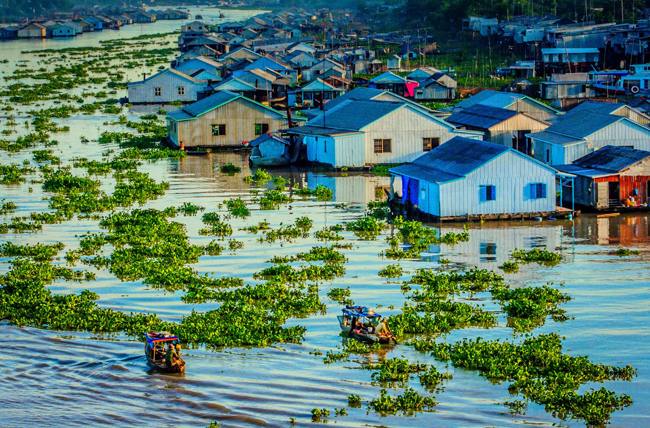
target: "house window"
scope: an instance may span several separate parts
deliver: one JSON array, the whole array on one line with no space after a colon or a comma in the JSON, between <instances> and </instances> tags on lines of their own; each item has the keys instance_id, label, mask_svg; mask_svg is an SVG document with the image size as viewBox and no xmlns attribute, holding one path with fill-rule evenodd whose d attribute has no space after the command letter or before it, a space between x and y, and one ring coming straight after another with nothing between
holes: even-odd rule
<instances>
[{"instance_id":1,"label":"house window","mask_svg":"<svg viewBox=\"0 0 650 428\"><path fill-rule=\"evenodd\" d=\"M262 135L268 133L269 129L269 125L266 123L256 123L255 126L255 135L257 136Z\"/></svg>"},{"instance_id":2,"label":"house window","mask_svg":"<svg viewBox=\"0 0 650 428\"><path fill-rule=\"evenodd\" d=\"M213 124L212 127L212 135L215 136L221 136L226 135L226 125L224 124Z\"/></svg>"},{"instance_id":3,"label":"house window","mask_svg":"<svg viewBox=\"0 0 650 428\"><path fill-rule=\"evenodd\" d=\"M374 153L390 153L391 151L391 139L374 139Z\"/></svg>"},{"instance_id":4,"label":"house window","mask_svg":"<svg viewBox=\"0 0 650 428\"><path fill-rule=\"evenodd\" d=\"M549 163L550 163L550 149L546 149L546 162Z\"/></svg>"},{"instance_id":5,"label":"house window","mask_svg":"<svg viewBox=\"0 0 650 428\"><path fill-rule=\"evenodd\" d=\"M546 183L531 183L527 186L529 186L529 194L531 199L537 199L546 198L547 194L547 192Z\"/></svg>"},{"instance_id":6,"label":"house window","mask_svg":"<svg viewBox=\"0 0 650 428\"><path fill-rule=\"evenodd\" d=\"M492 201L496 199L496 186L492 185L481 185L480 188L480 201L483 202L488 201Z\"/></svg>"},{"instance_id":7,"label":"house window","mask_svg":"<svg viewBox=\"0 0 650 428\"><path fill-rule=\"evenodd\" d=\"M154 90L154 96L156 96L158 97L162 95L162 88L160 87L155 87Z\"/></svg>"},{"instance_id":8,"label":"house window","mask_svg":"<svg viewBox=\"0 0 650 428\"><path fill-rule=\"evenodd\" d=\"M431 137L433 138L423 138L423 151L427 152L439 146L440 144L440 138L436 137L435 138Z\"/></svg>"},{"instance_id":9,"label":"house window","mask_svg":"<svg viewBox=\"0 0 650 428\"><path fill-rule=\"evenodd\" d=\"M182 96L185 95L185 87L183 86L179 86L178 89L178 95Z\"/></svg>"}]
</instances>

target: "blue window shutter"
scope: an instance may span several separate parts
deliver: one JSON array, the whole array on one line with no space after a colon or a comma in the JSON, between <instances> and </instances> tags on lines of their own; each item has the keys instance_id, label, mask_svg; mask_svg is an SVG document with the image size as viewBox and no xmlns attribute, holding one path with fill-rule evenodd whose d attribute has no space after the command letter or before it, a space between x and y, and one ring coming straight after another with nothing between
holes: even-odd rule
<instances>
[{"instance_id":1,"label":"blue window shutter","mask_svg":"<svg viewBox=\"0 0 650 428\"><path fill-rule=\"evenodd\" d=\"M530 183L525 186L525 199L534 199L534 184L532 183Z\"/></svg>"},{"instance_id":2,"label":"blue window shutter","mask_svg":"<svg viewBox=\"0 0 650 428\"><path fill-rule=\"evenodd\" d=\"M547 196L547 187L545 183L540 183L540 192L539 197L542 198L546 198Z\"/></svg>"},{"instance_id":3,"label":"blue window shutter","mask_svg":"<svg viewBox=\"0 0 650 428\"><path fill-rule=\"evenodd\" d=\"M480 186L480 201L483 202L487 200L487 186Z\"/></svg>"},{"instance_id":4,"label":"blue window shutter","mask_svg":"<svg viewBox=\"0 0 650 428\"><path fill-rule=\"evenodd\" d=\"M496 186L492 185L493 186L489 186L491 191L491 196L490 200L496 200Z\"/></svg>"}]
</instances>

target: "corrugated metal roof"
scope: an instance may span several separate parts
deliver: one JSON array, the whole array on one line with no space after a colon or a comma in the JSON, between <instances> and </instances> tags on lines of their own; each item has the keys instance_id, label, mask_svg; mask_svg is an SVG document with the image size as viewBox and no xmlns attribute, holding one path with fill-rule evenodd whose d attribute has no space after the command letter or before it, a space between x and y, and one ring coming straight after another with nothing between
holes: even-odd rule
<instances>
[{"instance_id":1,"label":"corrugated metal roof","mask_svg":"<svg viewBox=\"0 0 650 428\"><path fill-rule=\"evenodd\" d=\"M573 164L567 164L565 165L554 165L554 168L562 172L586 177L595 178L608 176L614 174L611 172L588 168L584 168L580 166Z\"/></svg>"},{"instance_id":2,"label":"corrugated metal roof","mask_svg":"<svg viewBox=\"0 0 650 428\"><path fill-rule=\"evenodd\" d=\"M456 105L456 108L468 108L477 104L481 104L499 108L507 108L509 107L519 100L526 100L542 109L552 112L557 113L557 110L523 94L508 92L503 92L492 90L484 90L462 101Z\"/></svg>"},{"instance_id":3,"label":"corrugated metal roof","mask_svg":"<svg viewBox=\"0 0 650 428\"><path fill-rule=\"evenodd\" d=\"M650 151L640 150L629 147L613 146L609 145L584 156L573 163L579 166L585 168L597 169L612 172L617 172L624 170L650 156Z\"/></svg>"},{"instance_id":4,"label":"corrugated metal roof","mask_svg":"<svg viewBox=\"0 0 650 428\"><path fill-rule=\"evenodd\" d=\"M214 89L218 91L225 91L223 90L232 91L255 91L255 86L247 82L241 80L233 77L215 86Z\"/></svg>"},{"instance_id":5,"label":"corrugated metal roof","mask_svg":"<svg viewBox=\"0 0 650 428\"><path fill-rule=\"evenodd\" d=\"M343 92L343 89L337 88L318 78L317 79L309 83L300 89L304 92L309 91L321 91L325 90L339 92Z\"/></svg>"},{"instance_id":6,"label":"corrugated metal roof","mask_svg":"<svg viewBox=\"0 0 650 428\"><path fill-rule=\"evenodd\" d=\"M289 141L277 135L273 134L262 134L262 135L251 141L249 144L250 147L255 147L266 141L270 140L274 140L279 142L285 145L290 145Z\"/></svg>"},{"instance_id":7,"label":"corrugated metal roof","mask_svg":"<svg viewBox=\"0 0 650 428\"><path fill-rule=\"evenodd\" d=\"M392 72L388 71L377 76L369 81L376 84L396 84L405 83L406 79Z\"/></svg>"},{"instance_id":8,"label":"corrugated metal roof","mask_svg":"<svg viewBox=\"0 0 650 428\"><path fill-rule=\"evenodd\" d=\"M404 174L411 177L436 182L449 181L463 177L489 161L512 149L502 145L460 137L455 137L447 142L424 154L410 163L390 169L390 172L397 174Z\"/></svg>"},{"instance_id":9,"label":"corrugated metal roof","mask_svg":"<svg viewBox=\"0 0 650 428\"><path fill-rule=\"evenodd\" d=\"M172 119L176 121L181 121L186 120L194 118L193 117L181 109L173 111L169 112L168 112L167 116Z\"/></svg>"},{"instance_id":10,"label":"corrugated metal roof","mask_svg":"<svg viewBox=\"0 0 650 428\"><path fill-rule=\"evenodd\" d=\"M207 111L232 101L235 99L240 97L240 95L227 91L220 91L210 96L202 99L183 108L185 112L195 117Z\"/></svg>"},{"instance_id":11,"label":"corrugated metal roof","mask_svg":"<svg viewBox=\"0 0 650 428\"><path fill-rule=\"evenodd\" d=\"M547 54L563 54L592 53L599 53L598 48L573 48L567 47L569 48L542 48L542 55Z\"/></svg>"},{"instance_id":12,"label":"corrugated metal roof","mask_svg":"<svg viewBox=\"0 0 650 428\"><path fill-rule=\"evenodd\" d=\"M460 125L483 129L486 130L518 114L516 111L478 104L457 112L446 119L448 122Z\"/></svg>"},{"instance_id":13,"label":"corrugated metal roof","mask_svg":"<svg viewBox=\"0 0 650 428\"><path fill-rule=\"evenodd\" d=\"M283 130L282 132L299 135L320 135L329 136L334 135L355 134L362 133L359 131L351 131L332 128L319 126L303 125L305 126L301 126Z\"/></svg>"},{"instance_id":14,"label":"corrugated metal roof","mask_svg":"<svg viewBox=\"0 0 650 428\"><path fill-rule=\"evenodd\" d=\"M583 111L567 115L553 123L550 127L546 129L546 132L561 134L567 137L571 137L574 139L582 139L611 124L624 119L623 117L606 114L602 114L591 111Z\"/></svg>"},{"instance_id":15,"label":"corrugated metal roof","mask_svg":"<svg viewBox=\"0 0 650 428\"><path fill-rule=\"evenodd\" d=\"M567 112L566 115L569 115L580 112L589 111L598 113L603 114L611 114L626 105L622 103L601 102L588 100L579 104Z\"/></svg>"},{"instance_id":16,"label":"corrugated metal roof","mask_svg":"<svg viewBox=\"0 0 650 428\"><path fill-rule=\"evenodd\" d=\"M366 101L348 100L335 108L327 111L313 119L309 123L309 125L326 127L352 131L358 131L370 124L405 105L404 103L381 101Z\"/></svg>"}]
</instances>

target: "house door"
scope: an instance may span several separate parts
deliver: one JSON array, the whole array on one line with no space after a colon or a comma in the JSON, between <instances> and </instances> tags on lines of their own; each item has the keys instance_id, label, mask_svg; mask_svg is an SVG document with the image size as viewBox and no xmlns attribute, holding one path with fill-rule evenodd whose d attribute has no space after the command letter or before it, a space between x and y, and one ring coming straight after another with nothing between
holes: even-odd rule
<instances>
[{"instance_id":1,"label":"house door","mask_svg":"<svg viewBox=\"0 0 650 428\"><path fill-rule=\"evenodd\" d=\"M513 146L516 150L529 155L531 154L531 150L528 146L527 141L525 134L530 133L530 130L521 130L516 133L515 139L515 143Z\"/></svg>"},{"instance_id":2,"label":"house door","mask_svg":"<svg viewBox=\"0 0 650 428\"><path fill-rule=\"evenodd\" d=\"M621 201L620 200L620 184L617 180L616 182L609 182L608 184L609 196L609 206L613 206L620 205Z\"/></svg>"}]
</instances>

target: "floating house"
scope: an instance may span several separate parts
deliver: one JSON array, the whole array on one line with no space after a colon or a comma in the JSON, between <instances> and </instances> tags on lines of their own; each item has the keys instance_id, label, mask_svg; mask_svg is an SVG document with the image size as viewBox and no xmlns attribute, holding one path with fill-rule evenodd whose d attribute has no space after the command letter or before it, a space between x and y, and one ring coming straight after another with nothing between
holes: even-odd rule
<instances>
[{"instance_id":1,"label":"floating house","mask_svg":"<svg viewBox=\"0 0 650 428\"><path fill-rule=\"evenodd\" d=\"M77 33L74 26L66 23L58 23L47 27L49 35L52 37L74 37Z\"/></svg>"},{"instance_id":2,"label":"floating house","mask_svg":"<svg viewBox=\"0 0 650 428\"><path fill-rule=\"evenodd\" d=\"M18 27L9 26L7 27L0 27L0 40L9 40L14 39L18 37Z\"/></svg>"},{"instance_id":3,"label":"floating house","mask_svg":"<svg viewBox=\"0 0 650 428\"><path fill-rule=\"evenodd\" d=\"M624 206L631 207L650 207L650 151L640 150L622 146L606 146L596 151L586 155L570 164L555 166L558 170L575 175L574 186L575 202L579 205L601 210Z\"/></svg>"},{"instance_id":4,"label":"floating house","mask_svg":"<svg viewBox=\"0 0 650 428\"><path fill-rule=\"evenodd\" d=\"M104 28L104 21L94 16L88 16L81 19L85 22L87 23L92 27L91 31L102 31Z\"/></svg>"},{"instance_id":5,"label":"floating house","mask_svg":"<svg viewBox=\"0 0 650 428\"><path fill-rule=\"evenodd\" d=\"M231 77L212 87L215 92L222 91L228 91L242 95L251 99L255 98L257 89L254 84L249 83L239 79L235 77Z\"/></svg>"},{"instance_id":6,"label":"floating house","mask_svg":"<svg viewBox=\"0 0 650 428\"><path fill-rule=\"evenodd\" d=\"M414 97L414 92L419 83L411 81L390 71L387 71L373 78L369 82L369 87L380 89L387 90L406 97Z\"/></svg>"},{"instance_id":7,"label":"floating house","mask_svg":"<svg viewBox=\"0 0 650 428\"><path fill-rule=\"evenodd\" d=\"M555 212L556 208L555 183L557 170L520 152L502 145L459 137L457 137L410 162L390 169L391 178L401 178L401 200L403 204L416 209L420 212L442 220L446 219L489 216L514 215L534 216Z\"/></svg>"},{"instance_id":8,"label":"floating house","mask_svg":"<svg viewBox=\"0 0 650 428\"><path fill-rule=\"evenodd\" d=\"M301 88L296 92L299 97L298 103L300 101L303 107L310 107L326 103L336 98L345 92L343 89L335 87L320 79L316 79Z\"/></svg>"},{"instance_id":9,"label":"floating house","mask_svg":"<svg viewBox=\"0 0 650 428\"><path fill-rule=\"evenodd\" d=\"M222 64L210 58L203 56L198 56L181 62L174 67L177 70L189 75L194 75L201 70L203 77L198 78L204 80L221 80L221 72Z\"/></svg>"},{"instance_id":10,"label":"floating house","mask_svg":"<svg viewBox=\"0 0 650 428\"><path fill-rule=\"evenodd\" d=\"M507 109L477 104L459 111L446 118L447 122L469 130L481 131L484 135L484 140L511 148L532 156L532 147L528 144L527 133L541 131L549 127L550 123L533 118L525 113Z\"/></svg>"},{"instance_id":11,"label":"floating house","mask_svg":"<svg viewBox=\"0 0 650 428\"><path fill-rule=\"evenodd\" d=\"M303 71L303 81L310 81L315 79L319 77L322 78L333 75L344 78L346 77L346 71L345 66L329 58L325 58L317 63L311 67Z\"/></svg>"},{"instance_id":12,"label":"floating house","mask_svg":"<svg viewBox=\"0 0 650 428\"><path fill-rule=\"evenodd\" d=\"M20 28L17 32L17 38L46 38L47 34L47 28L39 23L30 23Z\"/></svg>"},{"instance_id":13,"label":"floating house","mask_svg":"<svg viewBox=\"0 0 650 428\"><path fill-rule=\"evenodd\" d=\"M390 70L400 70L401 68L401 63L402 59L400 56L396 55L392 55L388 57L387 62L387 68Z\"/></svg>"},{"instance_id":14,"label":"floating house","mask_svg":"<svg viewBox=\"0 0 650 428\"><path fill-rule=\"evenodd\" d=\"M256 138L266 133L276 131L287 126L287 119L285 114L243 96L227 91L221 91L175 111L167 114L168 138L171 144L177 147L205 147L210 148L221 147L241 147Z\"/></svg>"},{"instance_id":15,"label":"floating house","mask_svg":"<svg viewBox=\"0 0 650 428\"><path fill-rule=\"evenodd\" d=\"M568 114L557 120L545 130L527 135L533 148L534 157L539 160L552 165L562 165L569 164L582 157L607 145L618 146L627 146L642 150L650 150L650 129L639 124L625 117L586 110Z\"/></svg>"},{"instance_id":16,"label":"floating house","mask_svg":"<svg viewBox=\"0 0 650 428\"><path fill-rule=\"evenodd\" d=\"M204 92L208 90L208 82L205 80L199 80L189 75L177 70L169 68L159 72L139 82L131 82L127 85L129 102L133 104L141 104L146 103L157 104L177 102L181 102L185 103L197 101Z\"/></svg>"},{"instance_id":17,"label":"floating house","mask_svg":"<svg viewBox=\"0 0 650 428\"><path fill-rule=\"evenodd\" d=\"M544 68L546 72L566 73L577 72L588 72L595 68L599 63L600 55L598 48L542 48L542 59Z\"/></svg>"},{"instance_id":18,"label":"floating house","mask_svg":"<svg viewBox=\"0 0 650 428\"><path fill-rule=\"evenodd\" d=\"M304 126L290 129L286 133L302 136L307 152L307 159L312 162L328 165L335 168L351 167L360 168L370 165L409 162L425 151L429 151L459 134L479 138L483 137L480 133L460 130L422 108L417 107L408 102L347 99L323 111ZM332 104L335 100L324 105Z\"/></svg>"},{"instance_id":19,"label":"floating house","mask_svg":"<svg viewBox=\"0 0 650 428\"><path fill-rule=\"evenodd\" d=\"M526 95L512 92L503 92L492 90L484 90L462 101L455 106L454 111L461 110L479 104L526 113L527 115L539 120L546 121L552 120L559 114L558 110Z\"/></svg>"},{"instance_id":20,"label":"floating house","mask_svg":"<svg viewBox=\"0 0 650 428\"><path fill-rule=\"evenodd\" d=\"M582 100L596 96L596 92L591 83L588 73L566 73L562 74L554 74L547 80L540 83L541 98L552 101L554 105L562 108L566 108L576 104Z\"/></svg>"},{"instance_id":21,"label":"floating house","mask_svg":"<svg viewBox=\"0 0 650 428\"><path fill-rule=\"evenodd\" d=\"M418 81L418 85L414 92L414 98L419 101L436 100L453 100L456 96L457 81L447 74L442 72L438 72L429 76L428 78Z\"/></svg>"}]
</instances>

